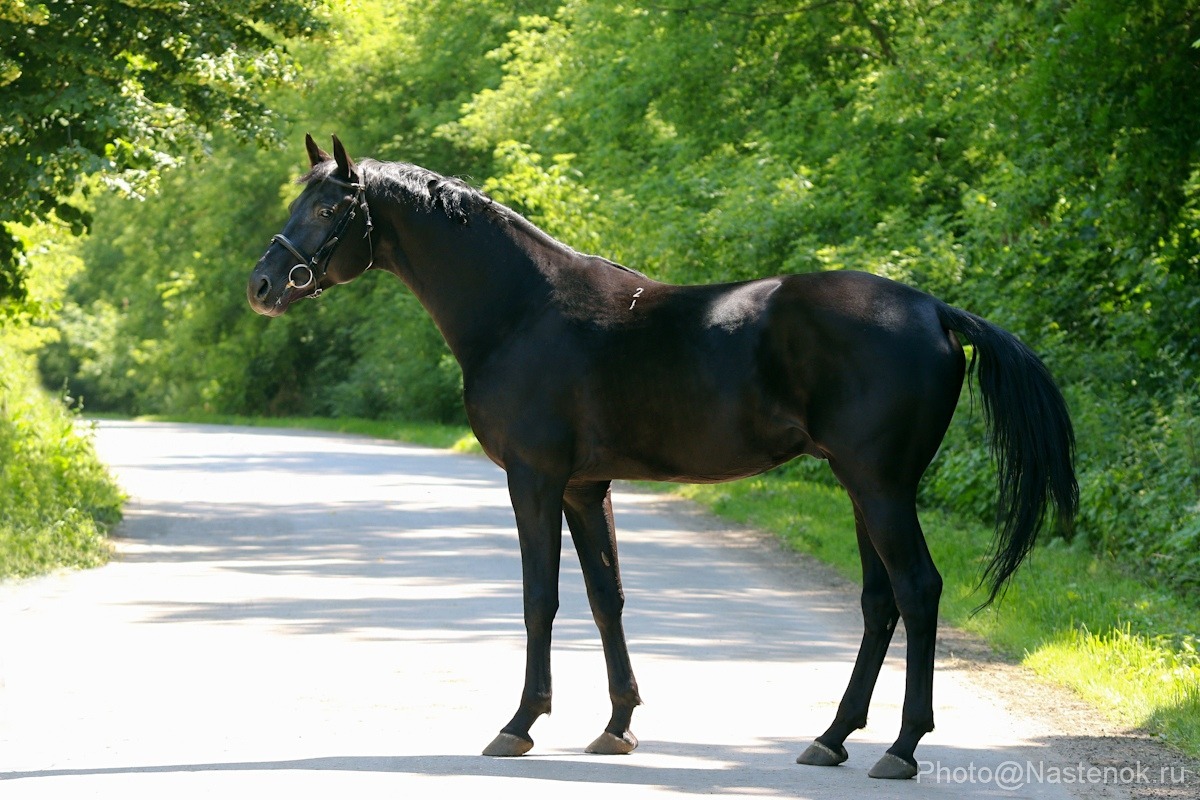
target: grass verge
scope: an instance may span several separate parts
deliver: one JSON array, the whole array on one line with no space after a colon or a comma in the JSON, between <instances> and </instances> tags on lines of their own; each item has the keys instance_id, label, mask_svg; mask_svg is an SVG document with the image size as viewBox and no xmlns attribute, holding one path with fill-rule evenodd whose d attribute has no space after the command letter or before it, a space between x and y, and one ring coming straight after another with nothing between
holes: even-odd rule
<instances>
[{"instance_id":1,"label":"grass verge","mask_svg":"<svg viewBox=\"0 0 1200 800\"><path fill-rule=\"evenodd\" d=\"M466 426L429 423L415 423L354 418L288 417L266 417L195 413L191 414L147 415L138 418L142 420L210 424L247 425L265 427L316 430L363 435L462 452L482 452L471 431Z\"/></svg>"},{"instance_id":2,"label":"grass verge","mask_svg":"<svg viewBox=\"0 0 1200 800\"><path fill-rule=\"evenodd\" d=\"M37 384L29 356L7 341L7 334L0 331L0 578L35 576L61 567L93 567L106 562L110 553L106 533L120 518L123 496L96 455L86 430L81 430L76 417L58 400L46 394Z\"/></svg>"},{"instance_id":3,"label":"grass verge","mask_svg":"<svg viewBox=\"0 0 1200 800\"><path fill-rule=\"evenodd\" d=\"M937 511L925 510L921 516L928 543L944 579L941 618L953 626L978 634L1005 655L1019 659L1038 674L1073 689L1116 722L1144 728L1189 756L1200 757L1200 611L1193 602L1134 579L1112 562L1098 558L1085 547L1053 539L1036 549L1001 601L978 614L971 613L984 598L977 584L991 544L992 530ZM805 460L765 475L728 484L669 487L675 493L696 501L718 515L777 534L793 548L822 559L848 578L859 581L860 569L850 503L844 491L830 481L823 465ZM347 419L221 417L196 415L169 417L174 421L265 425L347 432L478 453L479 445L465 427Z\"/></svg>"}]
</instances>

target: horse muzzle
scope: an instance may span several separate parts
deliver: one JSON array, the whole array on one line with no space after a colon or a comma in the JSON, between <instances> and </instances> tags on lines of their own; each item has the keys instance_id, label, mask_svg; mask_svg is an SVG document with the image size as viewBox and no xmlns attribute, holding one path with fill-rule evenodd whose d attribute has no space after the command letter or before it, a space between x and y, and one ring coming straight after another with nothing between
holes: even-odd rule
<instances>
[{"instance_id":1,"label":"horse muzzle","mask_svg":"<svg viewBox=\"0 0 1200 800\"><path fill-rule=\"evenodd\" d=\"M294 300L306 295L304 291L314 283L315 279L310 269L304 265L296 265L289 272L287 283L282 285L276 280L257 270L251 275L247 285L247 300L252 309L258 314L270 317L278 316L284 313Z\"/></svg>"},{"instance_id":2,"label":"horse muzzle","mask_svg":"<svg viewBox=\"0 0 1200 800\"><path fill-rule=\"evenodd\" d=\"M258 314L270 317L278 316L284 312L289 304L285 300L283 292L278 293L278 297L272 300L272 296L277 293L270 279L264 275L260 275L256 273L250 277L247 287L247 300L252 309Z\"/></svg>"}]
</instances>

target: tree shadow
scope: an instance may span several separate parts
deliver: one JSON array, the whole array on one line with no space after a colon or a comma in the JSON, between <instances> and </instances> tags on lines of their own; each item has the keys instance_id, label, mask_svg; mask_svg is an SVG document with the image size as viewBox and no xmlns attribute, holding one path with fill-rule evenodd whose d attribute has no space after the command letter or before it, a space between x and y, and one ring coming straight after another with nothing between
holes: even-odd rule
<instances>
[{"instance_id":1,"label":"tree shadow","mask_svg":"<svg viewBox=\"0 0 1200 800\"><path fill-rule=\"evenodd\" d=\"M261 446L252 458L222 452L218 428L196 453L178 456L163 469L189 489L183 497L142 495L131 506L119 533L124 539L120 559L128 564L195 564L212 580L242 576L276 579L282 591L214 601L202 591L133 599L149 624L259 625L298 636L350 633L365 640L480 642L523 638L519 552L502 472L484 460L364 440L353 454L331 453L324 437L275 431L259 434ZM754 661L809 665L844 664L847 678L862 630L855 593L844 584L805 577L806 562L704 517L681 515L679 504L657 495L622 490L615 499L631 652L691 662ZM426 776L476 776L550 784L593 783L660 787L682 794L729 793L792 797L882 791L865 773L888 745L871 731L850 740L851 761L836 770L795 766L796 740L758 739L749 747L647 740L628 758L591 758L559 752L500 761L472 755L333 755L315 758L0 772L0 780L137 773L298 771L313 772L366 772ZM1123 748L1090 736L1061 736L1035 740L1031 746L982 750L927 740L918 757L951 772L931 777L943 797L967 796L957 769L983 765L994 771L1003 762L1073 765L1075 757L1109 763ZM561 605L553 644L558 649L595 649L599 646L577 565L564 545ZM262 486L261 499L224 502L203 499L203 486L214 474L234 485ZM1159 797L1195 798L1194 785L1170 784ZM264 482L282 460L289 464L287 487ZM1013 796L993 779L973 796ZM896 797L915 793L915 781L891 789ZM902 657L903 636L896 637L891 658ZM333 584L344 588L334 596L321 590Z\"/></svg>"},{"instance_id":2,"label":"tree shadow","mask_svg":"<svg viewBox=\"0 0 1200 800\"><path fill-rule=\"evenodd\" d=\"M439 640L451 632L459 639L523 634L519 550L503 472L484 459L345 436L340 444L304 432L248 430L215 426L169 426L192 433L199 440L194 452L159 454L126 453L124 468L137 470L141 461L170 476L170 491L135 497L117 534L124 540L119 559L126 563L207 563L218 572L314 580L355 579L361 593L353 598L258 597L239 602L147 599L151 619L161 623L272 621L297 634L355 630L365 637ZM851 661L861 629L855 600L817 588L805 591L786 581L763 582L761 566L771 555L696 524L697 530L680 535L678 506L658 495L621 491L614 501L626 604L626 626L632 650L692 660L726 659ZM598 641L572 547L564 543L560 609L554 630L555 648L593 647ZM215 480L228 487L261 486L256 502L202 499ZM222 445L232 432L255 439L252 456L240 455ZM827 629L844 630L846 636L829 640ZM801 615L797 592L806 594ZM402 586L413 590L396 596Z\"/></svg>"}]
</instances>

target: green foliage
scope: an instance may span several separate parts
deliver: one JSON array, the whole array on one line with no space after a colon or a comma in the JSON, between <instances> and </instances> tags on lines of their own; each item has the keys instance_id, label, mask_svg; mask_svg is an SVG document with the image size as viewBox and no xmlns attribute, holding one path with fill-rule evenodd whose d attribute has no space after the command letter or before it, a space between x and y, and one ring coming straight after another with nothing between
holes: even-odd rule
<instances>
[{"instance_id":1,"label":"green foliage","mask_svg":"<svg viewBox=\"0 0 1200 800\"><path fill-rule=\"evenodd\" d=\"M1064 632L1026 658L1026 663L1038 672L1074 689L1086 698L1109 709L1109 713L1125 724L1142 725L1158 733L1160 737L1186 752L1195 752L1200 741L1200 656L1195 638L1153 637L1132 633L1129 625L1096 634L1081 626Z\"/></svg>"},{"instance_id":2,"label":"green foliage","mask_svg":"<svg viewBox=\"0 0 1200 800\"><path fill-rule=\"evenodd\" d=\"M135 206L114 199L96 203L96 234L79 251L89 270L74 286L41 365L52 387L66 382L93 406L136 411L264 412L458 420L458 374L436 332L410 297L391 278L371 275L271 322L252 317L241 296L247 271L284 218L303 164L301 133L338 133L354 153L412 161L471 180L566 241L673 282L708 282L817 269L861 268L911 283L1006 326L1041 353L1064 385L1078 430L1083 509L1076 534L1080 544L1125 561L1131 572L1187 591L1200 587L1200 340L1194 328L1200 301L1200 119L1189 100L1200 94L1200 10L1194 0L1030 0L996 3L946 3L939 0L833 0L819 3L675 1L638 6L612 0L509 3L337 3L325 41L294 46L291 63L307 78L302 92L284 86L253 100L298 116L294 125L278 125L286 152L258 153L231 136L215 136L210 160L164 176L159 195ZM961 410L922 490L922 501L992 522L994 482L980 411Z\"/></svg>"},{"instance_id":3,"label":"green foliage","mask_svg":"<svg viewBox=\"0 0 1200 800\"><path fill-rule=\"evenodd\" d=\"M0 106L5 110L0 129L0 194L6 201L0 212L0 299L21 299L23 273L20 244L1 223L28 223L53 213L81 233L90 224L90 215L75 196L85 176L101 175L111 187L139 196L152 189L163 169L176 164L180 156L199 150L209 129L229 129L260 140L273 140L277 113L263 102L263 89L292 75L292 65L276 44L277 38L307 35L322 27L314 0L255 1L232 4L205 0L154 0L138 2L48 0L44 2L7 2L0 6Z\"/></svg>"},{"instance_id":4,"label":"green foliage","mask_svg":"<svg viewBox=\"0 0 1200 800\"><path fill-rule=\"evenodd\" d=\"M1066 386L1079 429L1083 509L1078 531L1099 550L1130 560L1131 570L1187 589L1200 585L1196 564L1200 485L1196 440L1200 345L1193 326L1200 299L1200 228L1197 210L1199 119L1187 102L1200 89L1200 16L1194 3L1117 0L967 4L831 2L798 8L676 3L644 8L613 3L564 2L554 14L525 18L493 56L505 73L498 86L482 88L442 135L494 157L490 187L528 184L529 164L569 164L575 222L560 210L540 221L553 232L601 232L606 252L662 278L700 282L824 268L860 268L907 281L992 318L1021 335L1043 355ZM964 410L923 489L923 500L992 520L994 480L979 416Z\"/></svg>"},{"instance_id":5,"label":"green foliage","mask_svg":"<svg viewBox=\"0 0 1200 800\"><path fill-rule=\"evenodd\" d=\"M434 326L400 284L389 276L373 274L275 321L258 318L247 310L243 288L250 269L287 215L286 206L298 191L292 182L308 165L296 145L305 131L336 131L360 153L395 154L452 172L472 159L455 157L453 145L431 138L431 131L455 115L474 87L497 69L485 57L516 19L503 2L461 4L444 0L420 4L359 4L342 8L329 46L297 45L294 58L313 77L302 93L284 88L271 95L271 105L305 111L294 125L280 131L292 145L285 150L263 153L230 136L215 136L212 157L164 175L157 195L135 204L108 197L97 202L97 231L79 249L90 269L75 285L58 324L61 339L44 350L41 363L49 386L66 384L93 409L172 413L191 411L351 416L462 421L461 376Z\"/></svg>"},{"instance_id":6,"label":"green foliage","mask_svg":"<svg viewBox=\"0 0 1200 800\"><path fill-rule=\"evenodd\" d=\"M0 577L32 575L60 566L93 566L107 560L106 530L119 519L123 497L94 453L89 437L63 403L47 395L38 385L32 356L27 351L29 338L11 325L0 324L0 545Z\"/></svg>"},{"instance_id":7,"label":"green foliage","mask_svg":"<svg viewBox=\"0 0 1200 800\"><path fill-rule=\"evenodd\" d=\"M84 267L62 244L62 224L52 217L51 223L13 227L28 255L27 287L30 301L20 311L10 305L8 314L0 319L0 577L37 574L59 566L89 566L101 563L109 556L105 533L119 517L123 498L92 449L88 433L67 405L73 402L68 396L60 400L44 391L39 384L34 352L54 338L54 329L34 326L33 312L45 314L60 305L68 281Z\"/></svg>"}]
</instances>

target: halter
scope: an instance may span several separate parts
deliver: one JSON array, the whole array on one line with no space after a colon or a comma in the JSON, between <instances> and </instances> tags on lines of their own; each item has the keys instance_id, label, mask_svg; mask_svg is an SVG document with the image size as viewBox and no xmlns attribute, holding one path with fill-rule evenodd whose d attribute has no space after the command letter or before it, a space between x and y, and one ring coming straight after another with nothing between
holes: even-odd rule
<instances>
[{"instance_id":1,"label":"halter","mask_svg":"<svg viewBox=\"0 0 1200 800\"><path fill-rule=\"evenodd\" d=\"M373 264L373 243L370 236L374 228L365 194L365 185L361 182L350 182L331 177L324 179L355 190L354 201L333 226L326 238L311 257L307 257L282 233L274 235L271 242L280 244L296 258L297 262L289 271L286 289L304 289L316 284L315 290L304 297L317 297L324 291L320 284L326 277L328 264L350 223L361 209L365 217L366 229L363 238L367 238L370 251L370 258L366 269L370 269Z\"/></svg>"}]
</instances>

